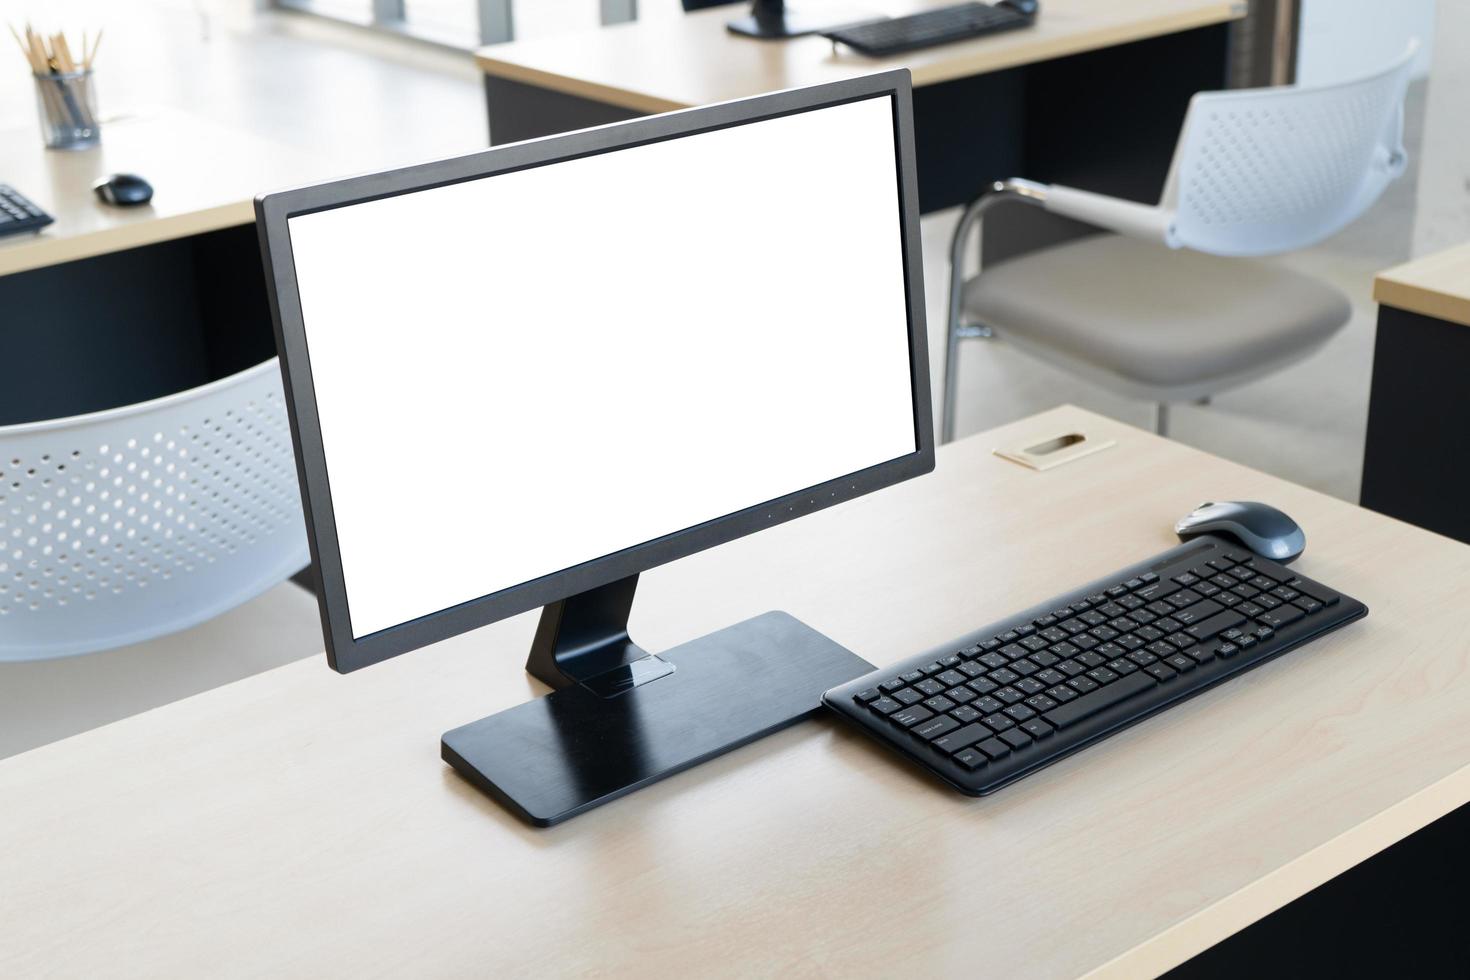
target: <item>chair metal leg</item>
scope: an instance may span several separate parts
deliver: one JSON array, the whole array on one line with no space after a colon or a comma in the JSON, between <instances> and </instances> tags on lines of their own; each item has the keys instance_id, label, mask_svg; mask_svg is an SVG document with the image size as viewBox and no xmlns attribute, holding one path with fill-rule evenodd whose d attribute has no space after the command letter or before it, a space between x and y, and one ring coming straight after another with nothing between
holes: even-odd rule
<instances>
[{"instance_id":1,"label":"chair metal leg","mask_svg":"<svg viewBox=\"0 0 1470 980\"><path fill-rule=\"evenodd\" d=\"M960 341L966 337L991 337L991 329L985 326L962 325L962 309L966 247L972 231L985 212L996 203L1005 200L1017 200L1037 204L1044 202L1046 194L1044 185L1018 179L993 183L987 192L967 206L958 224L951 243L949 292L947 315L947 349L941 419L940 443L953 441L958 392L958 354Z\"/></svg>"},{"instance_id":2,"label":"chair metal leg","mask_svg":"<svg viewBox=\"0 0 1470 980\"><path fill-rule=\"evenodd\" d=\"M1155 431L1157 435L1167 437L1168 433L1169 411L1169 405L1164 402L1158 402L1155 408Z\"/></svg>"}]
</instances>

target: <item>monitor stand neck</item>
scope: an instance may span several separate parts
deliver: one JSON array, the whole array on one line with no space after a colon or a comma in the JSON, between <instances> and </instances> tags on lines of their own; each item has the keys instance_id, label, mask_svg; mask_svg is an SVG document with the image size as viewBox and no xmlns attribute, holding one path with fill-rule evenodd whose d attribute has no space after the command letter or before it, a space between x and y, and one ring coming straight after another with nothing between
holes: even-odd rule
<instances>
[{"instance_id":1,"label":"monitor stand neck","mask_svg":"<svg viewBox=\"0 0 1470 980\"><path fill-rule=\"evenodd\" d=\"M527 672L557 690L581 683L606 697L668 674L673 669L635 644L629 636L628 623L638 579L636 574L544 606L526 666Z\"/></svg>"}]
</instances>

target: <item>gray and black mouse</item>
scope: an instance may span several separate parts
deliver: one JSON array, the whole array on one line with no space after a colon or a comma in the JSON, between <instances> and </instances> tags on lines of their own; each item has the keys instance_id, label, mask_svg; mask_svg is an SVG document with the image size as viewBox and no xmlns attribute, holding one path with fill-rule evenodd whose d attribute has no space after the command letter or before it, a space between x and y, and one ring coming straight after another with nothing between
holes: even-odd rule
<instances>
[{"instance_id":1,"label":"gray and black mouse","mask_svg":"<svg viewBox=\"0 0 1470 980\"><path fill-rule=\"evenodd\" d=\"M107 204L121 207L141 205L151 200L153 189L147 181L136 174L116 173L93 184L93 188L100 200Z\"/></svg>"},{"instance_id":2,"label":"gray and black mouse","mask_svg":"<svg viewBox=\"0 0 1470 980\"><path fill-rule=\"evenodd\" d=\"M1305 536L1299 525L1280 510L1260 502L1240 501L1201 504L1175 524L1175 530L1181 540L1188 540L1202 534L1217 534L1233 539L1252 552L1284 564L1295 560L1305 549Z\"/></svg>"}]
</instances>

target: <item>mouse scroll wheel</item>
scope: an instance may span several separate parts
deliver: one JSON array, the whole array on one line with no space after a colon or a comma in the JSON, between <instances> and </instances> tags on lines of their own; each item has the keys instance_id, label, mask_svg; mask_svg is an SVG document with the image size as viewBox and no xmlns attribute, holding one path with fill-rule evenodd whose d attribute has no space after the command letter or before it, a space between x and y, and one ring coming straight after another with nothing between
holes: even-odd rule
<instances>
[{"instance_id":1,"label":"mouse scroll wheel","mask_svg":"<svg viewBox=\"0 0 1470 980\"><path fill-rule=\"evenodd\" d=\"M1214 506L1214 502L1207 501L1199 504L1194 509L1196 512L1204 509L1210 507Z\"/></svg>"}]
</instances>

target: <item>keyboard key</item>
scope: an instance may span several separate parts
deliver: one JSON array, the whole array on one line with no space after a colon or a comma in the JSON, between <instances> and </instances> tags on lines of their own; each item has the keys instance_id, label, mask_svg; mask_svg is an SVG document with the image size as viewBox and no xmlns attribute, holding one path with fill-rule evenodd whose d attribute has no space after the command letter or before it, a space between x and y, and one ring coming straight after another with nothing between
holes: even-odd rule
<instances>
[{"instance_id":1,"label":"keyboard key","mask_svg":"<svg viewBox=\"0 0 1470 980\"><path fill-rule=\"evenodd\" d=\"M1049 641L1038 635L1031 635L1022 639L1020 645L1033 653L1046 647Z\"/></svg>"},{"instance_id":2,"label":"keyboard key","mask_svg":"<svg viewBox=\"0 0 1470 980\"><path fill-rule=\"evenodd\" d=\"M1193 659L1181 653L1165 658L1165 662L1177 671L1181 673L1187 672L1193 670L1197 665Z\"/></svg>"},{"instance_id":3,"label":"keyboard key","mask_svg":"<svg viewBox=\"0 0 1470 980\"><path fill-rule=\"evenodd\" d=\"M922 672L917 670L912 670L900 675L899 679L906 684L913 684L923 679L924 676Z\"/></svg>"},{"instance_id":4,"label":"keyboard key","mask_svg":"<svg viewBox=\"0 0 1470 980\"><path fill-rule=\"evenodd\" d=\"M1161 682L1171 680L1179 675L1165 662L1161 661L1144 668L1144 672Z\"/></svg>"},{"instance_id":5,"label":"keyboard key","mask_svg":"<svg viewBox=\"0 0 1470 980\"><path fill-rule=\"evenodd\" d=\"M1179 591L1181 587L1171 581L1159 581L1135 592L1134 596L1146 603L1151 603L1165 598Z\"/></svg>"},{"instance_id":6,"label":"keyboard key","mask_svg":"<svg viewBox=\"0 0 1470 980\"><path fill-rule=\"evenodd\" d=\"M986 678L978 678L968 682L967 686L978 695L984 696L990 694L1000 686Z\"/></svg>"},{"instance_id":7,"label":"keyboard key","mask_svg":"<svg viewBox=\"0 0 1470 980\"><path fill-rule=\"evenodd\" d=\"M1049 668L1038 672L1034 677L1048 687L1063 683L1067 677L1055 669Z\"/></svg>"},{"instance_id":8,"label":"keyboard key","mask_svg":"<svg viewBox=\"0 0 1470 980\"><path fill-rule=\"evenodd\" d=\"M996 714L987 716L982 719L983 723L997 733L1007 730L1015 725L1015 721L1000 712Z\"/></svg>"},{"instance_id":9,"label":"keyboard key","mask_svg":"<svg viewBox=\"0 0 1470 980\"><path fill-rule=\"evenodd\" d=\"M1023 695L1015 689L1011 687L1003 687L994 692L994 697L1007 705L1023 700Z\"/></svg>"},{"instance_id":10,"label":"keyboard key","mask_svg":"<svg viewBox=\"0 0 1470 980\"><path fill-rule=\"evenodd\" d=\"M973 707L984 715L989 715L1002 711L1005 705L993 697L983 696L973 703Z\"/></svg>"},{"instance_id":11,"label":"keyboard key","mask_svg":"<svg viewBox=\"0 0 1470 980\"><path fill-rule=\"evenodd\" d=\"M1002 668L991 672L988 676L989 679L1000 685L1009 685L1019 679L1019 675L1009 668Z\"/></svg>"},{"instance_id":12,"label":"keyboard key","mask_svg":"<svg viewBox=\"0 0 1470 980\"><path fill-rule=\"evenodd\" d=\"M1100 666L1106 662L1104 658L1094 652L1087 652L1079 655L1076 660L1087 668L1094 668Z\"/></svg>"},{"instance_id":13,"label":"keyboard key","mask_svg":"<svg viewBox=\"0 0 1470 980\"><path fill-rule=\"evenodd\" d=\"M927 677L942 672L945 668L936 661L919 668Z\"/></svg>"},{"instance_id":14,"label":"keyboard key","mask_svg":"<svg viewBox=\"0 0 1470 980\"><path fill-rule=\"evenodd\" d=\"M1025 732L1017 728L1012 728L1000 734L1000 739L1016 749L1022 748L1029 744L1032 740L1031 736Z\"/></svg>"},{"instance_id":15,"label":"keyboard key","mask_svg":"<svg viewBox=\"0 0 1470 980\"><path fill-rule=\"evenodd\" d=\"M933 747L942 752L954 754L992 736L992 732L982 724L972 723L955 729L946 734L932 740Z\"/></svg>"},{"instance_id":16,"label":"keyboard key","mask_svg":"<svg viewBox=\"0 0 1470 980\"><path fill-rule=\"evenodd\" d=\"M1028 658L1014 661L1008 669L1023 677L1027 677L1039 670L1039 666L1033 662Z\"/></svg>"},{"instance_id":17,"label":"keyboard key","mask_svg":"<svg viewBox=\"0 0 1470 980\"><path fill-rule=\"evenodd\" d=\"M1229 658L1233 657L1240 652L1240 648L1235 644L1231 642L1223 642L1216 647L1216 653L1219 658Z\"/></svg>"},{"instance_id":18,"label":"keyboard key","mask_svg":"<svg viewBox=\"0 0 1470 980\"><path fill-rule=\"evenodd\" d=\"M1003 667L1010 661L998 652L992 652L986 654L979 658L979 662L984 665L987 669L998 669Z\"/></svg>"},{"instance_id":19,"label":"keyboard key","mask_svg":"<svg viewBox=\"0 0 1470 980\"><path fill-rule=\"evenodd\" d=\"M1055 709L1041 716L1055 727L1063 728L1081 721L1105 709L1113 706L1152 688L1155 680L1140 673L1120 679L1115 683L1097 689Z\"/></svg>"},{"instance_id":20,"label":"keyboard key","mask_svg":"<svg viewBox=\"0 0 1470 980\"><path fill-rule=\"evenodd\" d=\"M1215 649L1207 645L1199 645L1183 653L1201 665L1215 658L1216 654Z\"/></svg>"},{"instance_id":21,"label":"keyboard key","mask_svg":"<svg viewBox=\"0 0 1470 980\"><path fill-rule=\"evenodd\" d=\"M957 669L968 677L972 678L982 676L987 669L984 665L976 661L966 661Z\"/></svg>"},{"instance_id":22,"label":"keyboard key","mask_svg":"<svg viewBox=\"0 0 1470 980\"><path fill-rule=\"evenodd\" d=\"M1211 600L1203 600L1174 612L1174 618L1187 626L1201 621L1224 611L1224 607Z\"/></svg>"},{"instance_id":23,"label":"keyboard key","mask_svg":"<svg viewBox=\"0 0 1470 980\"><path fill-rule=\"evenodd\" d=\"M1041 739L1051 735L1053 732L1053 727L1042 718L1035 718L1022 723L1020 728L1026 732L1034 739Z\"/></svg>"},{"instance_id":24,"label":"keyboard key","mask_svg":"<svg viewBox=\"0 0 1470 980\"><path fill-rule=\"evenodd\" d=\"M1009 746L998 738L991 738L977 744L976 748L992 760L1000 759L1009 754L1011 750Z\"/></svg>"},{"instance_id":25,"label":"keyboard key","mask_svg":"<svg viewBox=\"0 0 1470 980\"><path fill-rule=\"evenodd\" d=\"M862 704L867 704L880 698L880 691L876 688L871 688L858 692L853 699Z\"/></svg>"},{"instance_id":26,"label":"keyboard key","mask_svg":"<svg viewBox=\"0 0 1470 980\"><path fill-rule=\"evenodd\" d=\"M955 762L967 770L972 771L981 767L989 761L987 757L975 747L969 747L954 755Z\"/></svg>"},{"instance_id":27,"label":"keyboard key","mask_svg":"<svg viewBox=\"0 0 1470 980\"><path fill-rule=\"evenodd\" d=\"M966 686L957 686L946 691L944 696L958 704L965 704L974 699L978 696L975 691Z\"/></svg>"},{"instance_id":28,"label":"keyboard key","mask_svg":"<svg viewBox=\"0 0 1470 980\"><path fill-rule=\"evenodd\" d=\"M1035 663L1041 667L1048 667L1054 664L1061 658L1050 651L1042 651L1031 655L1028 659Z\"/></svg>"},{"instance_id":29,"label":"keyboard key","mask_svg":"<svg viewBox=\"0 0 1470 980\"><path fill-rule=\"evenodd\" d=\"M947 716L937 716L910 728L910 732L918 737L930 740L936 739L961 727L958 722Z\"/></svg>"},{"instance_id":30,"label":"keyboard key","mask_svg":"<svg viewBox=\"0 0 1470 980\"><path fill-rule=\"evenodd\" d=\"M951 687L962 684L968 679L965 675L956 670L950 669L936 675L934 679L946 687Z\"/></svg>"},{"instance_id":31,"label":"keyboard key","mask_svg":"<svg viewBox=\"0 0 1470 980\"><path fill-rule=\"evenodd\" d=\"M1087 677L1077 677L1068 681L1068 685L1080 694L1086 695L1098 689L1099 685L1094 681Z\"/></svg>"},{"instance_id":32,"label":"keyboard key","mask_svg":"<svg viewBox=\"0 0 1470 980\"><path fill-rule=\"evenodd\" d=\"M1113 671L1116 675L1123 676L1132 673L1139 669L1138 665L1123 657L1107 662L1106 669Z\"/></svg>"},{"instance_id":33,"label":"keyboard key","mask_svg":"<svg viewBox=\"0 0 1470 980\"><path fill-rule=\"evenodd\" d=\"M1069 702L1079 696L1077 692L1067 685L1063 684L1052 687L1046 691L1046 695L1061 703Z\"/></svg>"},{"instance_id":34,"label":"keyboard key","mask_svg":"<svg viewBox=\"0 0 1470 980\"><path fill-rule=\"evenodd\" d=\"M1329 607L1337 603L1341 598L1337 593L1300 579L1296 579L1291 582L1292 587L1298 590L1304 595L1316 601L1325 607Z\"/></svg>"},{"instance_id":35,"label":"keyboard key","mask_svg":"<svg viewBox=\"0 0 1470 980\"><path fill-rule=\"evenodd\" d=\"M1193 585L1200 580L1198 576L1189 572L1187 572L1173 577L1173 581L1181 586L1188 587Z\"/></svg>"},{"instance_id":36,"label":"keyboard key","mask_svg":"<svg viewBox=\"0 0 1470 980\"><path fill-rule=\"evenodd\" d=\"M899 711L903 706L897 701L886 697L880 697L866 705L872 710L884 715L891 715L895 712Z\"/></svg>"},{"instance_id":37,"label":"keyboard key","mask_svg":"<svg viewBox=\"0 0 1470 980\"><path fill-rule=\"evenodd\" d=\"M1283 605L1277 609L1269 610L1258 617L1258 623L1278 629L1302 619L1305 614L1302 610L1290 605Z\"/></svg>"},{"instance_id":38,"label":"keyboard key","mask_svg":"<svg viewBox=\"0 0 1470 980\"><path fill-rule=\"evenodd\" d=\"M1295 600L1292 604L1309 615L1316 613L1323 607L1322 604L1312 599L1303 597Z\"/></svg>"},{"instance_id":39,"label":"keyboard key","mask_svg":"<svg viewBox=\"0 0 1470 980\"><path fill-rule=\"evenodd\" d=\"M973 707L969 705L962 705L950 711L950 715L962 724L967 724L981 719L981 713Z\"/></svg>"},{"instance_id":40,"label":"keyboard key","mask_svg":"<svg viewBox=\"0 0 1470 980\"><path fill-rule=\"evenodd\" d=\"M915 705L901 710L890 715L890 721L909 728L932 718L934 713L922 705Z\"/></svg>"},{"instance_id":41,"label":"keyboard key","mask_svg":"<svg viewBox=\"0 0 1470 980\"><path fill-rule=\"evenodd\" d=\"M1127 658L1139 667L1146 667L1158 661L1160 657L1146 650L1139 649L1130 653Z\"/></svg>"},{"instance_id":42,"label":"keyboard key","mask_svg":"<svg viewBox=\"0 0 1470 980\"><path fill-rule=\"evenodd\" d=\"M941 694L945 689L945 685L932 678L926 678L913 686L927 697Z\"/></svg>"},{"instance_id":43,"label":"keyboard key","mask_svg":"<svg viewBox=\"0 0 1470 980\"><path fill-rule=\"evenodd\" d=\"M1022 703L1009 706L1003 713L1018 722L1023 722L1035 716L1036 712L1032 709Z\"/></svg>"},{"instance_id":44,"label":"keyboard key","mask_svg":"<svg viewBox=\"0 0 1470 980\"><path fill-rule=\"evenodd\" d=\"M1239 625L1245 621L1244 617L1232 610L1227 610L1186 628L1185 632L1198 641L1205 641L1211 639L1220 632Z\"/></svg>"},{"instance_id":45,"label":"keyboard key","mask_svg":"<svg viewBox=\"0 0 1470 980\"><path fill-rule=\"evenodd\" d=\"M893 693L891 696L905 706L909 706L917 703L923 699L923 696L917 691L911 688L904 688Z\"/></svg>"},{"instance_id":46,"label":"keyboard key","mask_svg":"<svg viewBox=\"0 0 1470 980\"><path fill-rule=\"evenodd\" d=\"M1043 693L1034 695L1026 699L1025 704L1037 712L1043 712L1048 711L1057 706L1058 702L1046 694Z\"/></svg>"},{"instance_id":47,"label":"keyboard key","mask_svg":"<svg viewBox=\"0 0 1470 980\"><path fill-rule=\"evenodd\" d=\"M1045 685L1034 678L1023 678L1015 683L1013 686L1025 695L1033 695L1044 690Z\"/></svg>"},{"instance_id":48,"label":"keyboard key","mask_svg":"<svg viewBox=\"0 0 1470 980\"><path fill-rule=\"evenodd\" d=\"M883 692L891 695L905 687L905 682L898 678L894 678L884 682L879 685L879 689Z\"/></svg>"},{"instance_id":49,"label":"keyboard key","mask_svg":"<svg viewBox=\"0 0 1470 980\"><path fill-rule=\"evenodd\" d=\"M924 701L924 706L936 713L940 713L947 712L957 704L943 695L937 695Z\"/></svg>"},{"instance_id":50,"label":"keyboard key","mask_svg":"<svg viewBox=\"0 0 1470 980\"><path fill-rule=\"evenodd\" d=\"M1117 679L1119 675L1105 666L1101 666L1087 672L1087 676L1101 685L1106 685Z\"/></svg>"}]
</instances>

